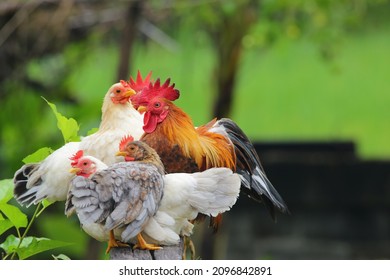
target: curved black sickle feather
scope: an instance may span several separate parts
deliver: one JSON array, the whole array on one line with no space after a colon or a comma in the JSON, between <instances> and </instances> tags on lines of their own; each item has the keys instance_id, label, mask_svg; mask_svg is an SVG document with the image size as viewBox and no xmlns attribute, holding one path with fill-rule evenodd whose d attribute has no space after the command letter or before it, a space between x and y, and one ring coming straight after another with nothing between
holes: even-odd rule
<instances>
[{"instance_id":1,"label":"curved black sickle feather","mask_svg":"<svg viewBox=\"0 0 390 280\"><path fill-rule=\"evenodd\" d=\"M263 202L273 219L276 220L275 208L284 213L290 213L287 206L283 199L266 176L257 153L252 143L236 123L229 119L225 118L218 121L218 125L223 126L229 138L232 142L234 146L237 160L236 167L236 172L241 175L241 180L243 188L240 189L251 198L259 202Z\"/></svg>"}]
</instances>

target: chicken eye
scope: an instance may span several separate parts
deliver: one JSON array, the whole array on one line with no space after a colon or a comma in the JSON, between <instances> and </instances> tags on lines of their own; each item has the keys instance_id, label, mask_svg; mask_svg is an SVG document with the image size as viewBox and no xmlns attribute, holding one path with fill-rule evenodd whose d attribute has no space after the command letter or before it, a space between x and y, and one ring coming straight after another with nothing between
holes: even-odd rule
<instances>
[{"instance_id":1,"label":"chicken eye","mask_svg":"<svg viewBox=\"0 0 390 280\"><path fill-rule=\"evenodd\" d=\"M118 94L122 92L121 91L120 89L116 89L116 91L114 91Z\"/></svg>"},{"instance_id":2,"label":"chicken eye","mask_svg":"<svg viewBox=\"0 0 390 280\"><path fill-rule=\"evenodd\" d=\"M89 163L86 162L84 162L83 165L85 166Z\"/></svg>"},{"instance_id":3,"label":"chicken eye","mask_svg":"<svg viewBox=\"0 0 390 280\"><path fill-rule=\"evenodd\" d=\"M157 108L158 108L162 105L161 104L160 102L156 102L155 104L154 102L154 107Z\"/></svg>"}]
</instances>

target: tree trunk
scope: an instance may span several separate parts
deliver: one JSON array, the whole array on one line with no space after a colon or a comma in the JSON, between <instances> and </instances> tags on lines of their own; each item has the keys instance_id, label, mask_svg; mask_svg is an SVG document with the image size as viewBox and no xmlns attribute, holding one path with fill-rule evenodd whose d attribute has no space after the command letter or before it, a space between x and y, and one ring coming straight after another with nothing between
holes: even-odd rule
<instances>
[{"instance_id":1,"label":"tree trunk","mask_svg":"<svg viewBox=\"0 0 390 280\"><path fill-rule=\"evenodd\" d=\"M227 117L230 115L232 107L234 94L234 89L238 72L242 50L242 40L252 25L256 22L258 14L258 3L253 0L248 0L237 5L235 12L232 14L219 11L219 15L221 19L217 28L211 28L209 32L210 37L214 44L217 55L217 63L215 72L217 83L217 91L213 109L213 116L218 118Z\"/></svg>"},{"instance_id":2,"label":"tree trunk","mask_svg":"<svg viewBox=\"0 0 390 280\"><path fill-rule=\"evenodd\" d=\"M123 79L128 79L129 73L129 64L131 60L131 54L132 50L137 34L137 26L142 10L142 0L137 0L130 2L128 8L126 12L125 21L125 25L123 29L122 42L121 40L120 52L119 65L117 75L117 81Z\"/></svg>"},{"instance_id":3,"label":"tree trunk","mask_svg":"<svg viewBox=\"0 0 390 280\"><path fill-rule=\"evenodd\" d=\"M213 113L213 117L221 118L229 116L232 108L234 87L235 85L237 73L239 69L239 64L241 53L241 41L239 41L234 44L227 46L221 46L219 53L221 54L218 61L217 70L217 95L216 99L214 103Z\"/></svg>"}]
</instances>

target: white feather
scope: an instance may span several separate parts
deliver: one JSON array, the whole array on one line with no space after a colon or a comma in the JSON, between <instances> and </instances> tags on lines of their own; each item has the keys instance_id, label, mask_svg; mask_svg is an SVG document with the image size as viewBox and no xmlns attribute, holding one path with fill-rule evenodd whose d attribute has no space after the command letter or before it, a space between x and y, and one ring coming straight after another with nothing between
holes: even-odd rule
<instances>
[{"instance_id":1,"label":"white feather","mask_svg":"<svg viewBox=\"0 0 390 280\"><path fill-rule=\"evenodd\" d=\"M239 175L233 173L230 169L224 168L213 168L203 172L191 174L183 173L174 173L165 175L164 181L165 185L164 190L164 195L157 213L154 217L150 219L144 230L150 239L158 241L158 244L165 245L172 245L178 243L180 234L188 236L192 234L193 225L188 221L196 218L199 213L215 216L221 213L228 211L235 203L238 197L240 189L240 180Z\"/></svg>"},{"instance_id":2,"label":"white feather","mask_svg":"<svg viewBox=\"0 0 390 280\"><path fill-rule=\"evenodd\" d=\"M46 198L47 198L53 201L60 200L65 200L68 190L69 183L72 178L75 175L69 172L70 167L70 162L69 158L78 151L79 143L77 142L70 142L60 148L52 153L42 162L37 170L32 174L30 179L27 183L27 188L36 191L36 194L33 203L37 203ZM33 187L29 183L35 181L39 176L42 183Z\"/></svg>"}]
</instances>

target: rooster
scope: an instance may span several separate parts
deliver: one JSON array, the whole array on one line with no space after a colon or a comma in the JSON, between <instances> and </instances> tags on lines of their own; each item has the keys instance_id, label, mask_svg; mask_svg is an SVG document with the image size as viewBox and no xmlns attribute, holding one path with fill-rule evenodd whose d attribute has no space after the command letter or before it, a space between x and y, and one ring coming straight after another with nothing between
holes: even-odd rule
<instances>
[{"instance_id":1,"label":"rooster","mask_svg":"<svg viewBox=\"0 0 390 280\"><path fill-rule=\"evenodd\" d=\"M101 123L98 131L93 134L83 138L80 142L70 142L55 151L41 162L23 165L20 169L15 172L14 179L14 195L18 203L27 205L36 204L46 198L50 201L62 201L66 199L68 190L68 186L73 174L68 173L69 165L69 158L79 150L83 150L88 154L94 156L107 164L112 164L117 160L115 154L119 142L124 135L131 134L137 139L143 134L142 123L142 115L134 109L129 99L135 92L143 89L150 81L151 72L143 79L138 71L136 82L131 78L130 83L122 81L111 86L105 96L103 102Z\"/></svg>"},{"instance_id":2,"label":"rooster","mask_svg":"<svg viewBox=\"0 0 390 280\"><path fill-rule=\"evenodd\" d=\"M145 133L140 139L155 149L160 156L167 172L194 172L206 170L213 167L227 167L240 174L242 187L241 191L257 201L263 202L275 221L275 209L283 213L289 212L287 206L282 198L266 176L257 154L252 144L248 138L235 122L227 118L218 120L214 119L205 125L195 128L191 118L181 109L172 102L179 97L179 91L174 88L174 84L170 85L169 78L163 85L158 78L155 83L150 85L131 97L134 106L144 113L144 127ZM221 221L220 215L215 219L211 219L211 224L216 232Z\"/></svg>"}]
</instances>

